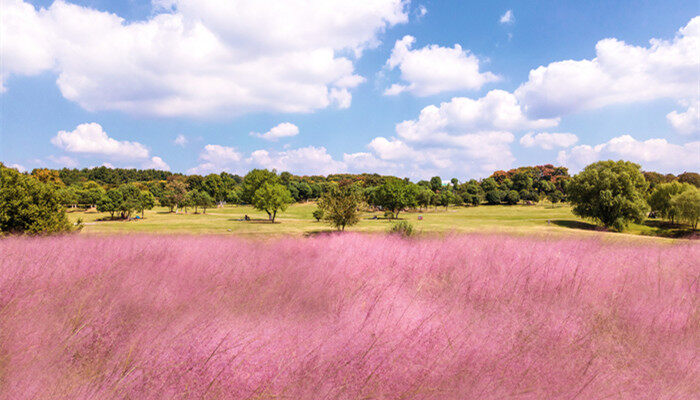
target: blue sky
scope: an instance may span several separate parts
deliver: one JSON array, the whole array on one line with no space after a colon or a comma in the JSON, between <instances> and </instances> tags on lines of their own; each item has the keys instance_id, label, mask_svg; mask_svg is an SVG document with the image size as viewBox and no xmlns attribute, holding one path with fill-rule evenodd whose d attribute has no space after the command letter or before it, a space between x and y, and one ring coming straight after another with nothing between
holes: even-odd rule
<instances>
[{"instance_id":1,"label":"blue sky","mask_svg":"<svg viewBox=\"0 0 700 400\"><path fill-rule=\"evenodd\" d=\"M496 169L547 163L564 165L575 171L598 159L627 159L640 163L644 169L675 173L700 170L700 17L696 2L434 1L226 1L202 0L30 2L7 0L2 3L0 123L0 161L21 169L94 166L153 167L192 173L227 171L241 173L258 166L304 174L343 172L376 172L422 179L436 174L463 179L484 177Z\"/></svg>"}]
</instances>

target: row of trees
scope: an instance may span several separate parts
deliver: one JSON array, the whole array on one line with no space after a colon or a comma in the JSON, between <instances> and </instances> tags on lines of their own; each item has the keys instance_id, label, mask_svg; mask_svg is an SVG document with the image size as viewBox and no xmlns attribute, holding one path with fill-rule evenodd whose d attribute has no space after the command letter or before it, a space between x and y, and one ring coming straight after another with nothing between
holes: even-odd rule
<instances>
[{"instance_id":1,"label":"row of trees","mask_svg":"<svg viewBox=\"0 0 700 400\"><path fill-rule=\"evenodd\" d=\"M325 219L341 229L354 221L350 211L364 206L385 211L388 217L397 219L402 210L455 205L510 204L548 200L552 202L570 201L577 215L595 220L607 227L620 230L631 222L643 220L649 211L672 222L681 221L697 227L696 204L700 174L686 172L678 177L640 171L639 165L627 162L606 161L593 164L574 177L570 177L566 168L549 165L519 168L506 171L497 171L485 179L462 182L453 178L448 184L438 176L414 183L407 179L373 174L340 174L326 176L295 176L289 173L255 169L242 177L226 173L203 176L165 173L165 179L129 182L116 185L80 178L87 177L130 179L136 177L162 177L152 171L124 170L105 173L104 168L79 170L58 170L38 169L27 175L2 167L8 177L3 184L13 188L4 191L6 205L11 202L11 194L16 187L26 187L25 191L35 193L40 187L59 206L54 211L67 207L95 207L100 211L110 213L112 218L127 218L159 205L169 208L172 213L194 207L194 213L223 203L248 204L266 213L273 223L277 215L295 201L318 199L319 209L314 217ZM7 230L33 231L39 229L7 225ZM28 202L37 195L24 195Z\"/></svg>"}]
</instances>

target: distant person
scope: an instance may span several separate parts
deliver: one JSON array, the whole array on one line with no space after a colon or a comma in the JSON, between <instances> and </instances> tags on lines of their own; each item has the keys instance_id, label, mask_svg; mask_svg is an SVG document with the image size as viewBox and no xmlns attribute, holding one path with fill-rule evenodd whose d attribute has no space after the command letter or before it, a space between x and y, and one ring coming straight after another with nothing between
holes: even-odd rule
<instances>
[{"instance_id":1,"label":"distant person","mask_svg":"<svg viewBox=\"0 0 700 400\"><path fill-rule=\"evenodd\" d=\"M245 222L246 221L250 221L250 217L246 214L244 217Z\"/></svg>"}]
</instances>

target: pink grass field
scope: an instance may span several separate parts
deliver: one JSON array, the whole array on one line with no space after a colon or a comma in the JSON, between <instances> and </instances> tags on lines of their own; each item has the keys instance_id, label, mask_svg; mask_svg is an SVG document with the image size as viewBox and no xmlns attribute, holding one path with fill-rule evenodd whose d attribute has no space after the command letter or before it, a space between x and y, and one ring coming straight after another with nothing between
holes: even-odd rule
<instances>
[{"instance_id":1,"label":"pink grass field","mask_svg":"<svg viewBox=\"0 0 700 400\"><path fill-rule=\"evenodd\" d=\"M5 399L570 399L692 399L700 394L700 314L698 299L700 245L689 242L678 244L607 243L592 239L555 239L484 235L449 236L409 240L394 236L345 234L310 238L287 238L264 240L198 236L150 236L14 238L0 240L0 398Z\"/></svg>"}]
</instances>

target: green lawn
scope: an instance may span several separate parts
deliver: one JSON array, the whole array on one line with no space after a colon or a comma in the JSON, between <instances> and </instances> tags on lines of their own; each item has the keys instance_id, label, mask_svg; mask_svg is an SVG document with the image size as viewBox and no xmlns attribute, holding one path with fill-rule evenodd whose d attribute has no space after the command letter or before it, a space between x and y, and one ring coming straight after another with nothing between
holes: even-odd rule
<instances>
[{"instance_id":1,"label":"green lawn","mask_svg":"<svg viewBox=\"0 0 700 400\"><path fill-rule=\"evenodd\" d=\"M279 214L275 224L268 223L266 214L247 206L228 206L208 209L206 214L194 214L192 208L189 213L169 213L164 207L146 211L144 220L126 221L98 221L110 214L91 211L81 211L69 212L70 220L77 221L80 217L85 224L82 232L99 234L114 233L172 233L262 235L277 234L310 234L332 230L325 222L316 222L311 215L317 205L313 203L291 205L286 212ZM600 234L593 225L574 216L569 205L556 205L455 207L434 209L421 212L402 212L399 217L412 223L419 232L508 232L518 234ZM383 213L363 213L360 223L347 229L352 231L375 232L385 232L394 222L383 218ZM634 224L625 233L649 235L661 234L668 235L669 229ZM254 221L243 221L244 214L250 216Z\"/></svg>"}]
</instances>

